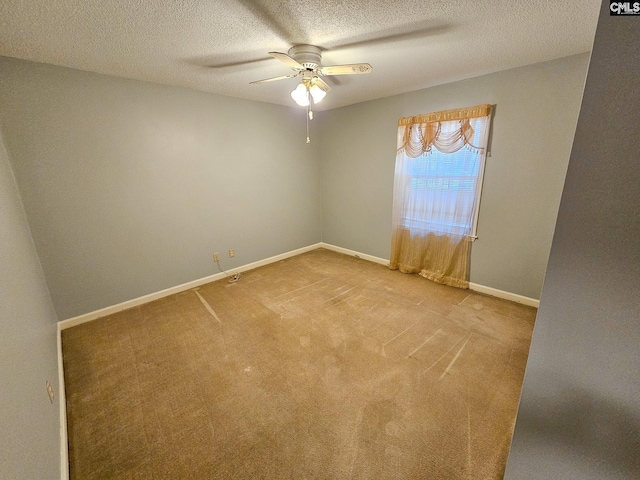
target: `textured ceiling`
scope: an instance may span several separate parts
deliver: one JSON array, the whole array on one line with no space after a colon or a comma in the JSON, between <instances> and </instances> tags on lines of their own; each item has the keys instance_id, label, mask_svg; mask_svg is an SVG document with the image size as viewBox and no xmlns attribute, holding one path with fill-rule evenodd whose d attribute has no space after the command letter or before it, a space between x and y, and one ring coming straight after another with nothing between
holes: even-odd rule
<instances>
[{"instance_id":1,"label":"textured ceiling","mask_svg":"<svg viewBox=\"0 0 640 480\"><path fill-rule=\"evenodd\" d=\"M325 78L333 89L316 109L323 110L402 93L501 70L589 51L594 37L600 0L451 0L284 0L280 1L252 0L0 0L0 55L59 65L111 75L185 87L253 100L293 106L289 93L300 80L291 79L250 86L250 81L293 73L288 67L267 55L269 51L287 52L290 46L303 43L317 45L323 49L322 65L367 62L374 66L371 74Z\"/></svg>"}]
</instances>

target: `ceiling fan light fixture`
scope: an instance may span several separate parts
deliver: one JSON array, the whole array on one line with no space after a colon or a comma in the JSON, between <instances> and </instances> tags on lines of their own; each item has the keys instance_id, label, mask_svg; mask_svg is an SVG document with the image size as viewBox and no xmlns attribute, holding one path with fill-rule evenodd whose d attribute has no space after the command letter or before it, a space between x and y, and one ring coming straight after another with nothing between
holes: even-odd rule
<instances>
[{"instance_id":1,"label":"ceiling fan light fixture","mask_svg":"<svg viewBox=\"0 0 640 480\"><path fill-rule=\"evenodd\" d=\"M309 91L313 99L314 104L319 104L326 95L326 92L318 86L314 84L309 89Z\"/></svg>"},{"instance_id":2,"label":"ceiling fan light fixture","mask_svg":"<svg viewBox=\"0 0 640 480\"><path fill-rule=\"evenodd\" d=\"M309 99L309 93L307 87L301 82L291 93L292 99L300 106L307 106L310 104Z\"/></svg>"}]
</instances>

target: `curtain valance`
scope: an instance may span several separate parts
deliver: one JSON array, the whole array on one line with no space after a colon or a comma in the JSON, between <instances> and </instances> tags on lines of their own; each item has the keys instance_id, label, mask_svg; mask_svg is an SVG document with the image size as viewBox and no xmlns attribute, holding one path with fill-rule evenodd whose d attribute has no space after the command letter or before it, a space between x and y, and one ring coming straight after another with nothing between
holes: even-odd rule
<instances>
[{"instance_id":1,"label":"curtain valance","mask_svg":"<svg viewBox=\"0 0 640 480\"><path fill-rule=\"evenodd\" d=\"M416 158L430 151L433 145L442 153L454 153L464 147L468 148L479 153L482 149L471 142L475 133L468 119L486 117L491 114L492 105L486 104L480 106L441 111L419 116L401 118L398 123L399 128L398 153L404 153L407 157Z\"/></svg>"}]
</instances>

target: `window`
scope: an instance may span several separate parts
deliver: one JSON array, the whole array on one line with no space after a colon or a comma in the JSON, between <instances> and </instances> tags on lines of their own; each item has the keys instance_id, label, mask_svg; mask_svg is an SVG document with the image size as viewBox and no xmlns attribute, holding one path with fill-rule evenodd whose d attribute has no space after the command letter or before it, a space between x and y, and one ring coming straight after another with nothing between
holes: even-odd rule
<instances>
[{"instance_id":1,"label":"window","mask_svg":"<svg viewBox=\"0 0 640 480\"><path fill-rule=\"evenodd\" d=\"M417 273L437 282L464 288L468 288L468 278L470 243L475 237L487 146L491 105L482 105L476 107L452 110L399 120L393 204L393 231L390 267L408 273Z\"/></svg>"},{"instance_id":2,"label":"window","mask_svg":"<svg viewBox=\"0 0 640 480\"><path fill-rule=\"evenodd\" d=\"M487 117L439 122L434 129L433 141L415 157L411 156L411 148L398 153L396 169L396 189L394 195L403 197L398 220L401 225L408 228L414 233L426 233L464 235L474 238L476 234L477 215L482 185L488 126ZM411 129L408 139L423 146L425 138L425 129L418 125L404 126ZM467 135L459 133L466 129Z\"/></svg>"}]
</instances>

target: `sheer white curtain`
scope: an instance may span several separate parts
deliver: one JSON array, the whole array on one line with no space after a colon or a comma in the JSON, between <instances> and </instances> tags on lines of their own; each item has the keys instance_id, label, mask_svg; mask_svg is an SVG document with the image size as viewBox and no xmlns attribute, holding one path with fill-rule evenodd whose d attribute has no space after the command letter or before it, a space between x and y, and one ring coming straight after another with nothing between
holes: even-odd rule
<instances>
[{"instance_id":1,"label":"sheer white curtain","mask_svg":"<svg viewBox=\"0 0 640 480\"><path fill-rule=\"evenodd\" d=\"M475 237L475 232L489 128L491 105L482 105L477 107L445 111L417 117L404 118L399 121L394 193L392 251L390 267L408 273L418 273L437 282L464 288L468 288L468 275L470 243Z\"/></svg>"}]
</instances>

